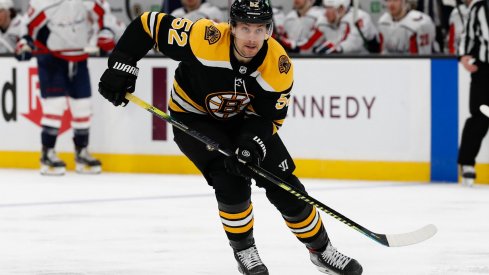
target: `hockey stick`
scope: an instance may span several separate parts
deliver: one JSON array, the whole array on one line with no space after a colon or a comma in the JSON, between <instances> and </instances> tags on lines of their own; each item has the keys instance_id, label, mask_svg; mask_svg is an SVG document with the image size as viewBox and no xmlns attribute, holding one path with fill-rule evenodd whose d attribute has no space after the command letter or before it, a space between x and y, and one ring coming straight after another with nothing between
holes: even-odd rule
<instances>
[{"instance_id":1,"label":"hockey stick","mask_svg":"<svg viewBox=\"0 0 489 275\"><path fill-rule=\"evenodd\" d=\"M423 227L415 231L401 234L383 234L375 233L358 224L335 210L329 207L300 190L297 189L273 174L258 166L252 165L247 165L251 170L258 175L264 178L300 199L312 205L345 224L356 230L364 235L381 244L390 247L397 247L411 245L427 240L437 233L437 228L431 224ZM232 156L233 153L219 147L219 144L207 137L176 120L169 115L144 101L130 93L126 93L125 98L160 118L166 121L177 128L207 145L211 149L216 150L226 156Z\"/></svg>"},{"instance_id":2,"label":"hockey stick","mask_svg":"<svg viewBox=\"0 0 489 275\"><path fill-rule=\"evenodd\" d=\"M479 108L482 113L487 117L489 117L489 106L487 105L480 105L480 108Z\"/></svg>"},{"instance_id":3,"label":"hockey stick","mask_svg":"<svg viewBox=\"0 0 489 275\"><path fill-rule=\"evenodd\" d=\"M91 54L96 55L100 54L100 49L97 47L84 47L86 48L66 49L54 50L50 50L46 48L36 50L32 51L33 56L34 55L51 54L60 54L74 52L81 52L84 54Z\"/></svg>"}]
</instances>

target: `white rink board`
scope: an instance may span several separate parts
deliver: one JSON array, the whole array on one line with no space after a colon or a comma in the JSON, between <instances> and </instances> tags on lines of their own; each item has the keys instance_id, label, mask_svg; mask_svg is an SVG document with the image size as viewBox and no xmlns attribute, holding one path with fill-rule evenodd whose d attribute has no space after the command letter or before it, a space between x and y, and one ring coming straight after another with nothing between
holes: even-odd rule
<instances>
[{"instance_id":1,"label":"white rink board","mask_svg":"<svg viewBox=\"0 0 489 275\"><path fill-rule=\"evenodd\" d=\"M428 162L430 157L430 60L384 59L295 59L295 83L288 117L280 132L292 155L297 158L390 161L413 161ZM100 153L143 154L166 155L180 155L179 150L173 142L170 128L167 141L152 141L151 114L132 104L125 108L115 108L102 98L97 91L98 80L106 67L106 59L94 58L89 61L94 108L93 124L91 134L91 151ZM0 70L0 89L7 82L12 82L12 68L16 68L17 121L7 123L0 115L0 130L10 134L0 136L0 151L38 151L40 146L40 129L21 115L29 111L28 92L28 67L35 67L35 60L28 63L19 63L12 58L1 58L2 66ZM136 87L136 94L147 102L152 102L152 68L157 67L166 67L168 71L167 90L168 95L177 62L164 58L147 58L139 61L140 72ZM73 151L71 133L67 132L60 137L57 144L58 151ZM12 92L7 92L6 107L11 110L9 97Z\"/></svg>"},{"instance_id":2,"label":"white rink board","mask_svg":"<svg viewBox=\"0 0 489 275\"><path fill-rule=\"evenodd\" d=\"M171 136L166 141L152 141L152 133L151 114L132 104L125 108L116 108L105 100L98 92L98 81L106 67L106 59L94 58L89 61L92 91L93 112L90 142L92 152L105 153L150 154L172 155L179 154L179 150L173 142ZM40 147L40 128L23 117L21 113L27 113L29 109L28 94L28 68L37 66L34 60L29 63L18 63L12 58L2 58L2 65L0 76L0 86L6 81L12 82L12 67L17 68L17 121L7 123L0 118L0 129L10 134L1 136L0 150L27 151L38 151ZM170 81L173 77L173 72L176 67L177 63L167 59L147 59L139 64L140 70L137 85L137 95L146 100L151 101L152 85L151 71L153 67L168 67ZM59 138L56 145L58 151L73 151L73 144L71 138L72 134L69 130Z\"/></svg>"},{"instance_id":3,"label":"white rink board","mask_svg":"<svg viewBox=\"0 0 489 275\"><path fill-rule=\"evenodd\" d=\"M362 59L324 59L320 60L306 59L294 60L295 68L295 82L293 94L296 98L305 99L307 107L304 117L292 100L289 106L289 116L280 131L294 156L317 159L391 160L402 161L430 161L431 119L430 60ZM323 115L312 108L312 97L320 101L324 98L325 106ZM356 109L359 113L354 116Z\"/></svg>"}]
</instances>

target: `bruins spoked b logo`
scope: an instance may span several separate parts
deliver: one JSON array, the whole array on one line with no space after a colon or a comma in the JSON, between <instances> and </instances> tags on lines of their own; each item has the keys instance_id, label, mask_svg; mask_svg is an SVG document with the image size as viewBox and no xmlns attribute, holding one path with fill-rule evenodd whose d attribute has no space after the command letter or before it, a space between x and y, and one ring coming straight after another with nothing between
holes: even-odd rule
<instances>
[{"instance_id":1,"label":"bruins spoked b logo","mask_svg":"<svg viewBox=\"0 0 489 275\"><path fill-rule=\"evenodd\" d=\"M209 45L211 45L215 43L219 40L221 36L221 32L213 25L209 25L211 26L206 26L205 35L204 39L208 41Z\"/></svg>"},{"instance_id":2,"label":"bruins spoked b logo","mask_svg":"<svg viewBox=\"0 0 489 275\"><path fill-rule=\"evenodd\" d=\"M214 117L218 119L227 119L232 117L238 114L244 110L244 109L250 102L252 95L246 95L245 93L223 92L209 94L206 98L206 107L209 113Z\"/></svg>"},{"instance_id":3,"label":"bruins spoked b logo","mask_svg":"<svg viewBox=\"0 0 489 275\"><path fill-rule=\"evenodd\" d=\"M283 55L279 57L279 62L278 66L279 70L280 73L284 73L286 74L289 72L291 65L289 58L285 55Z\"/></svg>"}]
</instances>

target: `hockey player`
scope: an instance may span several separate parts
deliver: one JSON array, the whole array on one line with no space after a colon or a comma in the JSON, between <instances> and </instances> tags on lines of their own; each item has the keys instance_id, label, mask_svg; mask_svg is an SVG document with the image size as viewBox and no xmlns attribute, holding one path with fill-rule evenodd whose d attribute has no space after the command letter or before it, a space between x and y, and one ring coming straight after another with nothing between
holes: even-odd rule
<instances>
[{"instance_id":1,"label":"hockey player","mask_svg":"<svg viewBox=\"0 0 489 275\"><path fill-rule=\"evenodd\" d=\"M175 17L186 18L192 21L195 21L199 19L204 18L212 20L216 22L222 22L225 20L222 11L217 7L207 2L201 2L204 0L181 0L182 7L175 10L170 14Z\"/></svg>"},{"instance_id":2,"label":"hockey player","mask_svg":"<svg viewBox=\"0 0 489 275\"><path fill-rule=\"evenodd\" d=\"M294 0L293 7L293 11L290 11L286 16L284 22L284 34L276 36L277 40L282 44L287 51L294 52L311 53L314 46L317 46L321 41L322 33L317 29L317 24L324 14L324 9L318 6L314 6L314 0Z\"/></svg>"},{"instance_id":3,"label":"hockey player","mask_svg":"<svg viewBox=\"0 0 489 275\"><path fill-rule=\"evenodd\" d=\"M435 48L435 25L429 16L421 12L414 10L408 10L408 6L405 0L386 0L388 12L384 13L379 20L379 30L383 39L382 52L387 53L410 54L414 55L421 54L431 54L434 50L439 51Z\"/></svg>"},{"instance_id":4,"label":"hockey player","mask_svg":"<svg viewBox=\"0 0 489 275\"><path fill-rule=\"evenodd\" d=\"M323 4L326 10L324 19L318 23L318 28L324 34L325 41L318 46L314 48L314 52L323 54L338 53L351 53L355 54L380 53L380 39L379 34L368 13L358 9L355 12L351 6L351 0L323 0Z\"/></svg>"},{"instance_id":5,"label":"hockey player","mask_svg":"<svg viewBox=\"0 0 489 275\"><path fill-rule=\"evenodd\" d=\"M83 49L90 46L91 37L95 37L94 42L101 51L111 51L115 45L115 33L120 26L114 25L116 21L113 17L107 16L110 11L108 4L102 0L90 1L74 0L70 1L56 0L31 0L28 12L28 20L27 25L28 35L33 39L38 50L47 53L37 56L38 70L41 93L41 101L43 110L41 139L42 143L41 168L41 174L54 175L64 175L66 164L56 156L54 149L63 114L69 107L72 115L71 123L74 133L76 171L80 173L101 173L101 162L91 156L87 149L89 142L89 131L92 113L91 106L91 89L87 64L88 55ZM32 50L20 40L18 47L24 53ZM112 25L112 29L108 29L109 25Z\"/></svg>"},{"instance_id":6,"label":"hockey player","mask_svg":"<svg viewBox=\"0 0 489 275\"><path fill-rule=\"evenodd\" d=\"M244 164L249 163L259 165L284 179L296 188L304 190L304 186L294 174L295 164L277 133L286 116L293 80L293 65L283 48L271 36L272 27L272 9L269 0L236 0L230 8L230 24L216 24L210 20L202 19L194 22L160 13L144 13L129 25L108 61L108 68L100 79L99 92L116 106L126 103L125 92L134 92L137 75L137 62L153 47L172 58L181 61L175 73L169 108L172 116L199 132L215 140L224 147L236 150L236 155L227 157L215 151L209 151L206 146L174 127L174 139L180 149L195 165L214 189L221 220L238 264L239 271L244 274L269 274L258 253L253 236L253 206L251 200L251 178L255 179L257 186L265 188L267 197L283 216L286 224L295 235L309 250L311 260L322 272L340 274L362 274L362 267L357 261L339 252L332 246L319 213L316 208L260 177L256 177Z\"/></svg>"},{"instance_id":7,"label":"hockey player","mask_svg":"<svg viewBox=\"0 0 489 275\"><path fill-rule=\"evenodd\" d=\"M464 22L466 22L468 15L468 7L464 3L460 3L459 4L457 0L457 6L452 11L449 18L449 29L447 42L448 46L448 52L453 55L458 54L459 50L458 49L460 42L461 37L464 30Z\"/></svg>"},{"instance_id":8,"label":"hockey player","mask_svg":"<svg viewBox=\"0 0 489 275\"><path fill-rule=\"evenodd\" d=\"M12 0L0 0L0 53L14 53L17 43L25 32L23 29L22 18L14 9Z\"/></svg>"}]
</instances>

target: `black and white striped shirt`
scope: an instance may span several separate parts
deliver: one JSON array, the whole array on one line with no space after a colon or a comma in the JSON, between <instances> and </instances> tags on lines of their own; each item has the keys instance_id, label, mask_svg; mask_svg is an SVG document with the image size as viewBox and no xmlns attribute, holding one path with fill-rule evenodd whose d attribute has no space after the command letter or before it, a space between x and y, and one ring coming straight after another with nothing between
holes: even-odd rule
<instances>
[{"instance_id":1,"label":"black and white striped shirt","mask_svg":"<svg viewBox=\"0 0 489 275\"><path fill-rule=\"evenodd\" d=\"M471 55L478 61L484 63L489 63L489 27L488 14L489 0L473 0L469 7L469 12L468 19L465 24L465 31L462 36L460 47L460 55Z\"/></svg>"}]
</instances>

